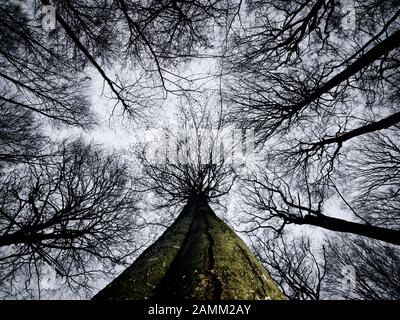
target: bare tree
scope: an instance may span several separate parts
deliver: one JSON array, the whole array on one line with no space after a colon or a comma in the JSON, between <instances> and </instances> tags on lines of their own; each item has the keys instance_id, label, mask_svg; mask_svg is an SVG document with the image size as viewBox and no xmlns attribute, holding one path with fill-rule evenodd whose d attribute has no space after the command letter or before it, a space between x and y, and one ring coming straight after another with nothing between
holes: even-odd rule
<instances>
[{"instance_id":1,"label":"bare tree","mask_svg":"<svg viewBox=\"0 0 400 320\"><path fill-rule=\"evenodd\" d=\"M235 141L232 136L233 130L222 130L219 115L214 119L211 111L205 107L201 107L199 111L181 109L182 120L177 123L177 127L164 128L157 131L158 137L153 138L159 142L154 146L150 143L143 145L137 156L143 169L140 181L143 192L151 192L164 199L167 206L171 206L184 203L194 195L204 195L209 202L217 201L220 197L229 193L238 175L240 168L244 166L243 158L239 158L242 151L240 141Z\"/></svg>"},{"instance_id":2,"label":"bare tree","mask_svg":"<svg viewBox=\"0 0 400 320\"><path fill-rule=\"evenodd\" d=\"M349 198L351 199L354 211L364 218L368 223L381 225L390 228L398 228L400 224L400 215L398 211L398 207L400 199L400 177L399 173L400 163L400 137L399 130L400 126L397 125L383 132L377 132L361 139L359 146L355 149L353 154L349 159L350 177L354 178L355 183L351 184L354 189Z\"/></svg>"},{"instance_id":3,"label":"bare tree","mask_svg":"<svg viewBox=\"0 0 400 320\"><path fill-rule=\"evenodd\" d=\"M326 290L332 297L348 299L383 300L398 300L400 296L400 292L399 279L400 275L399 264L399 251L397 247L355 236L342 235L328 240L327 245L327 265ZM355 284L349 288L343 288L343 281L347 275L342 271L345 266L350 266L354 268L354 274L350 280Z\"/></svg>"},{"instance_id":4,"label":"bare tree","mask_svg":"<svg viewBox=\"0 0 400 320\"><path fill-rule=\"evenodd\" d=\"M100 0L96 1L57 1L57 20L62 28L56 35L61 43L62 48L70 52L72 47L75 55L89 64L95 69L110 89L111 94L122 106L123 112L134 117L141 116L146 108L156 101L154 95L163 94L180 92L184 89L179 85L179 81L187 79L175 73L174 68L179 64L199 55L201 50L206 50L212 46L210 42L214 37L214 27L223 23L235 8L235 3L228 0L202 1L187 2L183 1L143 1L119 0L109 1ZM115 57L119 58L120 64L136 70L141 76L124 81L123 77L119 76L114 79L107 73L107 67L115 65ZM49 5L51 1L41 0L41 4Z\"/></svg>"},{"instance_id":5,"label":"bare tree","mask_svg":"<svg viewBox=\"0 0 400 320\"><path fill-rule=\"evenodd\" d=\"M399 28L400 10L397 2L355 1L353 11L356 15L354 23L347 32L343 23L346 12L338 2L325 0L292 2L280 1L263 3L250 1L248 7L251 19L239 26L231 39L234 51L224 64L230 74L227 78L229 88L227 97L231 103L230 119L244 127L255 127L260 145L260 152L265 154L264 161L254 173L244 180L243 188L244 198L250 209L246 210L252 223L250 228L271 227L280 232L286 224L313 225L335 231L352 233L400 245L399 229L395 214L389 209L396 206L397 175L392 179L388 170L396 171L396 160L391 160L386 169L381 170L379 163L386 163L387 153L381 151L380 143L373 143L378 135L385 141L391 158L399 143L395 133L398 129L399 116L398 112L399 94L398 80ZM345 219L334 218L335 212L329 212L328 203L331 199L341 203L347 214ZM374 202L382 217L373 220L368 216ZM371 199L378 195L378 191L389 196L378 203ZM367 175L363 167L354 167L373 161ZM369 188L377 192L367 196ZM366 160L373 154L373 160ZM261 151L263 146L268 151ZM354 160L361 156L360 161Z\"/></svg>"},{"instance_id":6,"label":"bare tree","mask_svg":"<svg viewBox=\"0 0 400 320\"><path fill-rule=\"evenodd\" d=\"M175 67L181 62L187 61L212 47L211 42L217 32L216 28L223 26L224 22L237 5L229 0L201 1L188 2L182 1L134 1L128 0L64 1L32 0L22 3L7 0L2 3L0 9L0 23L2 47L0 54L0 99L17 107L31 110L56 122L86 127L95 122L89 107L88 90L89 80L88 73L94 69L108 89L106 93L122 108L123 112L137 118L144 115L146 108L155 103L157 97L165 98L166 93L181 92L183 89L179 83L183 81L193 81L176 74ZM54 5L56 9L56 28L48 33L41 24L43 5ZM121 72L125 67L136 71L134 75Z\"/></svg>"},{"instance_id":7,"label":"bare tree","mask_svg":"<svg viewBox=\"0 0 400 320\"><path fill-rule=\"evenodd\" d=\"M249 227L249 231L258 229L267 228L273 229L280 233L286 225L291 224L315 226L338 232L352 233L398 245L400 244L400 231L396 228L390 228L381 226L377 223L373 225L361 217L356 216L351 218L359 220L354 221L337 218L325 212L327 197L326 191L322 189L324 186L308 183L303 180L294 184L290 185L275 172L267 168L259 167L258 174L254 173L247 178L242 180L242 192L244 204L244 212L248 215ZM327 187L335 188L335 184L326 186Z\"/></svg>"},{"instance_id":8,"label":"bare tree","mask_svg":"<svg viewBox=\"0 0 400 320\"><path fill-rule=\"evenodd\" d=\"M32 111L23 109L4 103L0 103L0 172L6 164L12 162L22 162L37 157L43 147L44 136L37 124L35 123Z\"/></svg>"},{"instance_id":9,"label":"bare tree","mask_svg":"<svg viewBox=\"0 0 400 320\"><path fill-rule=\"evenodd\" d=\"M388 245L378 241L368 239L358 236L344 234L336 236L329 235L325 240L312 243L310 237L304 236L297 238L284 235L277 237L267 233L263 233L260 235L250 234L256 255L270 271L272 277L276 279L287 296L293 299L308 299L312 300L331 299L395 300L399 298L399 270L398 266L399 252L396 246Z\"/></svg>"},{"instance_id":10,"label":"bare tree","mask_svg":"<svg viewBox=\"0 0 400 320\"><path fill-rule=\"evenodd\" d=\"M325 250L324 246L320 251L318 248L312 248L311 239L305 236L302 236L298 238L285 236L273 236L264 233L261 235L250 235L253 249L259 259L269 271L272 277L277 281L285 295L291 299L310 300L319 300L324 297L324 285L327 269L326 270Z\"/></svg>"},{"instance_id":11,"label":"bare tree","mask_svg":"<svg viewBox=\"0 0 400 320\"><path fill-rule=\"evenodd\" d=\"M33 111L36 115L43 116L57 123L62 123L70 125L87 126L94 123L89 107L86 90L88 78L83 75L80 69L76 64L80 61L71 61L64 51L54 43L43 28L33 19L33 11L29 12L26 6L9 1L4 1L0 7L0 22L2 48L0 52L0 101L26 111Z\"/></svg>"},{"instance_id":12,"label":"bare tree","mask_svg":"<svg viewBox=\"0 0 400 320\"><path fill-rule=\"evenodd\" d=\"M41 271L46 266L51 266L63 279L61 283L77 292L81 289L89 289L91 280L103 272L110 272L115 264L120 263L134 251L134 228L137 222L136 209L137 197L133 191L127 170L127 165L113 155L102 152L95 146L85 145L80 141L70 142L66 141L57 148L50 157L43 158L39 161L16 167L2 176L0 212L1 288L3 295L26 297L31 292L34 297L40 291Z\"/></svg>"},{"instance_id":13,"label":"bare tree","mask_svg":"<svg viewBox=\"0 0 400 320\"><path fill-rule=\"evenodd\" d=\"M64 280L65 285L74 290L78 287L88 288L88 282L98 274L97 261L103 271L111 269L110 264L120 263L122 258L132 250L132 228L137 220L136 197L132 189L129 170L126 163L81 142L72 143L64 142L57 149L41 130L41 119L56 125L79 126L85 130L97 123L89 102L89 75L93 69L104 82L112 99L128 114L137 118L161 91L174 93L183 89L177 83L188 80L174 73L176 65L213 48L210 41L236 4L227 0L185 2L181 1L132 1L128 0L64 1L31 0L25 2L3 1L0 6L0 38L2 45L0 52L0 95L2 128L0 133L1 225L0 243L2 271L1 275L3 295L36 295L37 289L31 289L33 281L39 282L44 265L52 265ZM196 182L203 181L200 189L215 196L216 185L222 182L224 174L215 166L207 163L195 172L203 176ZM54 5L56 9L56 29L48 32L41 25L42 5ZM125 77L120 69L135 70Z\"/></svg>"},{"instance_id":14,"label":"bare tree","mask_svg":"<svg viewBox=\"0 0 400 320\"><path fill-rule=\"evenodd\" d=\"M261 264L234 231L215 214L210 205L219 204L219 199L230 191L238 173L239 166L235 166L229 152L234 145L219 137L222 133L217 116L216 123L205 107L197 111L184 109L181 114L182 121L175 130L171 129L159 130L158 134L166 135L169 139L161 139L162 145L155 148L150 152L146 145L138 155L142 170L138 175L139 188L147 195L159 198L158 214L163 213L160 208L178 207L181 212L158 239L123 272L93 298L98 301L140 299L172 299L182 301L182 299L210 299L214 300L229 299L281 300L286 298Z\"/></svg>"}]
</instances>

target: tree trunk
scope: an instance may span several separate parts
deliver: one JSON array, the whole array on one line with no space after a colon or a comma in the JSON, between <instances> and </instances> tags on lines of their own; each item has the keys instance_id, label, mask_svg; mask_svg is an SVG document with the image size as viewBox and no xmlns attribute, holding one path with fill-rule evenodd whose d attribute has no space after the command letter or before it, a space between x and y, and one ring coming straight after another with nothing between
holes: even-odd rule
<instances>
[{"instance_id":1,"label":"tree trunk","mask_svg":"<svg viewBox=\"0 0 400 320\"><path fill-rule=\"evenodd\" d=\"M274 281L245 244L225 223L216 216L203 197L195 197L190 199L177 219L152 246L145 250L141 256L118 277L95 296L94 300L149 299L208 299L212 300L231 299L252 299L256 300L271 299L286 299Z\"/></svg>"},{"instance_id":2,"label":"tree trunk","mask_svg":"<svg viewBox=\"0 0 400 320\"><path fill-rule=\"evenodd\" d=\"M342 71L333 77L324 84L318 88L306 98L295 105L294 109L296 112L301 110L309 104L314 101L321 97L320 96L347 80L358 72L359 72L364 68L368 66L382 56L387 54L400 46L400 30L398 30L392 34L382 41L376 45L353 62Z\"/></svg>"},{"instance_id":3,"label":"tree trunk","mask_svg":"<svg viewBox=\"0 0 400 320\"><path fill-rule=\"evenodd\" d=\"M315 226L323 228L334 231L343 232L359 235L397 245L400 245L400 230L389 229L387 228L354 222L344 220L320 214L316 216L310 215L305 216L294 223L301 224L306 224Z\"/></svg>"}]
</instances>

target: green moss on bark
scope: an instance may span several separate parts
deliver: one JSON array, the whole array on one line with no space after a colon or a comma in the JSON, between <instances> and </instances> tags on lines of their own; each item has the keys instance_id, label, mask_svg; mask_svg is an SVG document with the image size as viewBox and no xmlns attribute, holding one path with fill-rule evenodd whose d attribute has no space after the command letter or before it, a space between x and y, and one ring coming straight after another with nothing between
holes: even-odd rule
<instances>
[{"instance_id":1,"label":"green moss on bark","mask_svg":"<svg viewBox=\"0 0 400 320\"><path fill-rule=\"evenodd\" d=\"M241 239L221 220L217 217L203 198L191 199L185 207L181 214L171 227L126 270L115 280L98 294L94 299L149 299L153 298L170 299L193 299L210 300L231 299L270 300L285 299L278 287L264 268Z\"/></svg>"},{"instance_id":2,"label":"green moss on bark","mask_svg":"<svg viewBox=\"0 0 400 320\"><path fill-rule=\"evenodd\" d=\"M148 299L154 297L155 291L163 279L171 264L178 253L187 234L189 228L193 220L194 214L186 208L177 219L163 234L158 240L141 254L131 266L127 268L124 272L97 294L94 299L118 300L131 299L131 300Z\"/></svg>"}]
</instances>

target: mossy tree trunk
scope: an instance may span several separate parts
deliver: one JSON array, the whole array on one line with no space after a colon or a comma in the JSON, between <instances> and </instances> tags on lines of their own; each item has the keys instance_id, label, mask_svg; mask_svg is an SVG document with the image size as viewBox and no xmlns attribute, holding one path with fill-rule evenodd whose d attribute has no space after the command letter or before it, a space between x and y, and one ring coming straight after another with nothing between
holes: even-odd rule
<instances>
[{"instance_id":1,"label":"mossy tree trunk","mask_svg":"<svg viewBox=\"0 0 400 320\"><path fill-rule=\"evenodd\" d=\"M233 299L254 299L258 300L271 299L286 299L267 272L245 244L226 224L215 215L204 197L197 196L190 199L177 219L152 246L151 246L128 268L118 277L95 296L95 300L144 299L205 299L210 300Z\"/></svg>"}]
</instances>

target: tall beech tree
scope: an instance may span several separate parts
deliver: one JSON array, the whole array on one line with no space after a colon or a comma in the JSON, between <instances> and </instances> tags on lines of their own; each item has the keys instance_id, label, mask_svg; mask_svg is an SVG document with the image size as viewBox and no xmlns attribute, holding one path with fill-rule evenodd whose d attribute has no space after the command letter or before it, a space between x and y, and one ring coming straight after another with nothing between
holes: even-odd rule
<instances>
[{"instance_id":1,"label":"tall beech tree","mask_svg":"<svg viewBox=\"0 0 400 320\"><path fill-rule=\"evenodd\" d=\"M172 136L169 141L176 144L176 148L170 149L182 154L174 161L174 152L162 153L155 159L144 151L140 157L143 169L140 184L145 192L154 192L155 196L160 197L162 206L184 205L180 214L161 236L158 240L142 253L133 264L95 296L94 300L147 299L211 299L215 300L236 299L277 300L286 299L266 270L236 233L215 214L209 204L218 203L218 199L228 193L237 173L228 152L229 146L217 157L215 153L219 130L214 131L215 135L211 136L205 133L212 129L210 116L203 113L199 118L194 116L186 118L185 124L186 134L182 136ZM185 137L190 126L198 144L189 143Z\"/></svg>"},{"instance_id":2,"label":"tall beech tree","mask_svg":"<svg viewBox=\"0 0 400 320\"><path fill-rule=\"evenodd\" d=\"M237 5L229 1L162 1L101 0L97 1L7 1L0 4L0 88L1 124L0 135L1 223L1 289L4 296L34 297L36 293L31 284L41 278L41 270L47 265L54 267L70 289L89 288L89 281L95 278L97 269L110 270L110 264L119 263L135 249L134 243L137 195L130 189L131 177L126 163L83 142L75 143L53 141L47 137L44 122L57 127L67 128L74 126L87 131L97 124L96 116L98 105L91 106L93 74L104 82L104 92L97 93L115 101L114 111L120 108L124 114L136 120L145 115L145 109L167 93L174 93L183 91L178 82L187 80L174 73L178 65L211 48L214 30L224 25L225 18ZM48 31L42 25L42 7L51 4L56 8L56 29Z\"/></svg>"}]
</instances>

